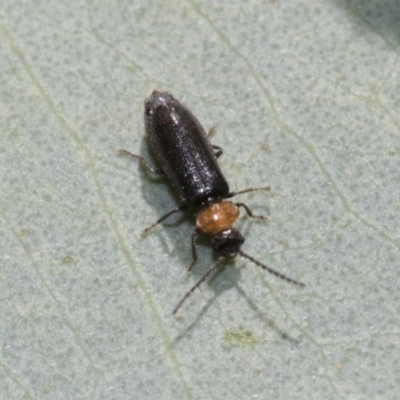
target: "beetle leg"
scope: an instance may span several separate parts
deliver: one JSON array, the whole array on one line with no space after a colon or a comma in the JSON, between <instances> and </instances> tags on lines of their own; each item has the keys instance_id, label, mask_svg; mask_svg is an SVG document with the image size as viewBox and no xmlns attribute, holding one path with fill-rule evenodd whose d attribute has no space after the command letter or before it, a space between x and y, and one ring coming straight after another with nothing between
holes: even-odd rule
<instances>
[{"instance_id":1,"label":"beetle leg","mask_svg":"<svg viewBox=\"0 0 400 400\"><path fill-rule=\"evenodd\" d=\"M167 213L160 218L153 224L144 230L142 233L143 236L147 234L149 231L162 222L166 219L173 214L184 210L188 208L188 204L184 204L172 210Z\"/></svg>"},{"instance_id":2,"label":"beetle leg","mask_svg":"<svg viewBox=\"0 0 400 400\"><path fill-rule=\"evenodd\" d=\"M255 215L246 204L242 203L236 203L234 204L238 207L243 207L245 210L248 216L252 218L260 219L267 222L268 220L268 218L264 216L260 215Z\"/></svg>"},{"instance_id":3,"label":"beetle leg","mask_svg":"<svg viewBox=\"0 0 400 400\"><path fill-rule=\"evenodd\" d=\"M250 188L243 190L235 192L232 192L228 194L225 198L230 198L240 194L242 194L255 191L271 191L271 187L269 186L265 187L253 188Z\"/></svg>"},{"instance_id":4,"label":"beetle leg","mask_svg":"<svg viewBox=\"0 0 400 400\"><path fill-rule=\"evenodd\" d=\"M121 149L117 151L120 154L125 154L135 158L139 159L140 162L142 166L146 168L149 172L160 175L165 175L165 172L161 169L154 168L148 165L148 164L144 158L142 156L134 154L126 150L122 149Z\"/></svg>"},{"instance_id":5,"label":"beetle leg","mask_svg":"<svg viewBox=\"0 0 400 400\"><path fill-rule=\"evenodd\" d=\"M223 154L223 150L220 146L214 145L212 145L213 150L215 150L214 154L216 158L218 158Z\"/></svg>"},{"instance_id":6,"label":"beetle leg","mask_svg":"<svg viewBox=\"0 0 400 400\"><path fill-rule=\"evenodd\" d=\"M197 247L195 242L197 235L201 233L200 229L196 228L195 228L192 233L191 238L192 256L192 262L189 267L187 272L191 272L192 269L197 261L198 257L197 252Z\"/></svg>"}]
</instances>

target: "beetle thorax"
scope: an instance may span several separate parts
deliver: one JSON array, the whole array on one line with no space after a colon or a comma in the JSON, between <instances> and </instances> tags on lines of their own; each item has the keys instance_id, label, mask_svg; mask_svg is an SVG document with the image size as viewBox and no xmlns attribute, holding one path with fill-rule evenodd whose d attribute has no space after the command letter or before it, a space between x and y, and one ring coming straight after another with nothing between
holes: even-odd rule
<instances>
[{"instance_id":1,"label":"beetle thorax","mask_svg":"<svg viewBox=\"0 0 400 400\"><path fill-rule=\"evenodd\" d=\"M214 203L210 204L201 210L197 215L196 221L196 225L198 229L205 233L209 233L215 235L221 232L231 228L237 219L239 215L239 208L233 203L229 201L221 201Z\"/></svg>"}]
</instances>

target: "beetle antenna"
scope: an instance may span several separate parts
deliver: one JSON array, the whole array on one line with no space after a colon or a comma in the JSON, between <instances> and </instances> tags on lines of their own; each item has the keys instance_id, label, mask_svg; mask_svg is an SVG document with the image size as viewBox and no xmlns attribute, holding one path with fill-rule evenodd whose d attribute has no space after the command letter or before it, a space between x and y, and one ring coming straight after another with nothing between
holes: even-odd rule
<instances>
[{"instance_id":1,"label":"beetle antenna","mask_svg":"<svg viewBox=\"0 0 400 400\"><path fill-rule=\"evenodd\" d=\"M201 279L187 292L179 302L175 308L172 313L174 315L191 294L204 282L210 274L222 264L226 259L226 257L222 256L221 256L211 265Z\"/></svg>"},{"instance_id":2,"label":"beetle antenna","mask_svg":"<svg viewBox=\"0 0 400 400\"><path fill-rule=\"evenodd\" d=\"M255 264L259 266L263 269L266 270L272 274L288 282L302 287L306 286L305 284L299 281L293 279L263 264L255 259L251 256L245 253L241 250L239 250L238 253L239 254L243 257L248 259L254 263Z\"/></svg>"}]
</instances>

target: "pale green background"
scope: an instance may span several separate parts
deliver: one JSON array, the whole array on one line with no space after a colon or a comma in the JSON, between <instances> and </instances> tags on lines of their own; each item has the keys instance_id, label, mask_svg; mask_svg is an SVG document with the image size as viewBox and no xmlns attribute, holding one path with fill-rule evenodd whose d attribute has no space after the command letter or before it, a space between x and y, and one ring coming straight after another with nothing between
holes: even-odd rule
<instances>
[{"instance_id":1,"label":"pale green background","mask_svg":"<svg viewBox=\"0 0 400 400\"><path fill-rule=\"evenodd\" d=\"M394 399L400 397L399 271L400 157L400 1L290 1L286 0L182 1L0 1L0 177L1 181L0 268L0 399ZM276 269L307 284L305 290L285 283L246 261L237 259L206 284L186 303L177 319L170 314L175 305L213 260L206 240L199 249L200 263L191 277L184 273L191 260L189 237L194 224L190 217L174 218L142 240L139 232L178 203L164 179L151 177L129 158L116 155L120 147L149 156L142 120L143 100L155 88L170 91L191 108L207 129L218 127L212 141L226 150L219 161L233 189L271 185L274 192L249 194L241 197L254 211L270 216L269 226L242 216L238 224L247 239L244 250Z\"/></svg>"}]
</instances>

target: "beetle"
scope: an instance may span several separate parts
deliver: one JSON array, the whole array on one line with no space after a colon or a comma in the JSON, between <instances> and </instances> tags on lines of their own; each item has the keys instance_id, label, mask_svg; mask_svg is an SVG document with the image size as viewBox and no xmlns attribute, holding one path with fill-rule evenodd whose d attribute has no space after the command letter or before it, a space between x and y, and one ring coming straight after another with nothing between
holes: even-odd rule
<instances>
[{"instance_id":1,"label":"beetle","mask_svg":"<svg viewBox=\"0 0 400 400\"><path fill-rule=\"evenodd\" d=\"M306 286L301 282L293 279L265 265L243 251L241 247L245 241L243 235L233 226L239 215L239 209L243 208L249 217L266 220L266 217L255 215L246 204L227 200L237 195L259 190L270 190L271 187L251 188L235 192L231 192L228 184L218 164L217 159L223 152L222 148L211 144L205 131L200 123L190 110L177 100L170 93L155 90L145 101L144 119L146 135L152 149L162 169L152 168L142 156L123 150L118 151L138 159L142 166L152 173L166 175L174 188L185 203L165 214L143 232L145 234L150 230L173 214L191 208L195 208L196 226L191 235L192 261L188 271L192 270L197 260L196 237L202 233L210 234L212 249L219 255L202 277L182 298L174 309L173 314L177 312L190 295L206 280L208 276L227 260L239 255L249 260L263 269L286 281L299 286Z\"/></svg>"}]
</instances>

